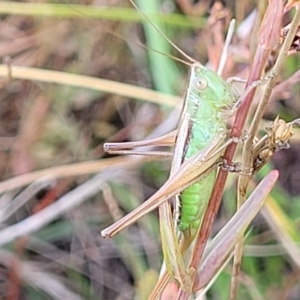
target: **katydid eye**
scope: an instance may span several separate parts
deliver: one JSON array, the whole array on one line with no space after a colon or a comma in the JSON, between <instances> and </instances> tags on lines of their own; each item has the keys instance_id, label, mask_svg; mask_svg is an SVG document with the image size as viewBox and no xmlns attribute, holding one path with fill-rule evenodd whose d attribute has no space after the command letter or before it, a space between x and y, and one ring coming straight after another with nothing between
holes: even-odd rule
<instances>
[{"instance_id":1,"label":"katydid eye","mask_svg":"<svg viewBox=\"0 0 300 300\"><path fill-rule=\"evenodd\" d=\"M195 79L194 85L196 89L201 90L205 89L208 85L208 83L206 79L204 78L199 78Z\"/></svg>"}]
</instances>

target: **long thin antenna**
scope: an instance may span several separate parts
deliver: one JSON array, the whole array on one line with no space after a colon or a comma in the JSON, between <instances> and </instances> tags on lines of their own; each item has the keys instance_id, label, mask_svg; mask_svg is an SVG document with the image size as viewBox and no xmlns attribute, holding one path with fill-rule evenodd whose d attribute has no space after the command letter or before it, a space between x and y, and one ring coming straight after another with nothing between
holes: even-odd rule
<instances>
[{"instance_id":1,"label":"long thin antenna","mask_svg":"<svg viewBox=\"0 0 300 300\"><path fill-rule=\"evenodd\" d=\"M195 63L195 60L192 58L182 50L167 37L167 35L160 30L152 21L143 11L139 9L139 8L135 3L133 0L129 0L132 5L137 9L154 28L157 32L161 34L171 46L172 46L181 54L190 61L190 62Z\"/></svg>"},{"instance_id":2,"label":"long thin antenna","mask_svg":"<svg viewBox=\"0 0 300 300\"><path fill-rule=\"evenodd\" d=\"M229 25L229 26L225 42L222 52L221 56L220 61L217 72L217 73L220 77L222 73L225 65L228 53L228 49L233 36L235 24L235 19L232 19Z\"/></svg>"},{"instance_id":3,"label":"long thin antenna","mask_svg":"<svg viewBox=\"0 0 300 300\"><path fill-rule=\"evenodd\" d=\"M142 43L135 40L131 40L127 38L126 38L120 34L119 34L112 30L102 24L101 26L108 32L114 36L126 42L129 42L127 41L134 43L143 48L147 50L150 50L156 53L166 56L166 53L163 52L153 48L149 46L147 46ZM175 60L188 66L192 65L188 62L184 60L170 54L167 55L167 56ZM73 7L71 3L70 2L71 9L78 13L78 14L83 15L86 17L82 12Z\"/></svg>"}]
</instances>

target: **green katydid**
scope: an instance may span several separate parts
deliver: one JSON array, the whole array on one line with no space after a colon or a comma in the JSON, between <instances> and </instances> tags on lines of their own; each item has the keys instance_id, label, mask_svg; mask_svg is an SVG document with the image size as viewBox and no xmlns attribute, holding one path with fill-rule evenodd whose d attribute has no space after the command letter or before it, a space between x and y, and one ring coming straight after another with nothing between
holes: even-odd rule
<instances>
[{"instance_id":1,"label":"green katydid","mask_svg":"<svg viewBox=\"0 0 300 300\"><path fill-rule=\"evenodd\" d=\"M109 238L134 222L142 216L159 206L161 236L165 261L168 272L179 281L181 286L188 290L192 288L189 271L185 271L184 263L181 253L186 251L193 240L197 232L214 184L217 168L217 163L221 156L226 133L226 117L236 101L229 85L221 79L218 75L199 64L192 64L188 87L181 119L177 134L172 166L170 177L160 190L136 209L109 227L102 231L102 236ZM176 196L176 226L182 234L181 238L177 236L171 212L170 204L167 200L184 190L180 196Z\"/></svg>"},{"instance_id":2,"label":"green katydid","mask_svg":"<svg viewBox=\"0 0 300 300\"><path fill-rule=\"evenodd\" d=\"M231 116L237 101L230 85L214 72L209 70L201 64L188 57L192 61L184 103L180 122L176 136L176 140L170 177L161 189L140 206L120 220L102 231L102 236L111 237L134 222L142 216L159 207L160 227L164 258L169 275L179 281L180 285L188 291L192 291L191 270L185 269L183 256L198 232L202 218L212 191L217 170L217 166L225 146L232 141L225 142L227 129L226 125L227 119ZM169 198L176 196L175 223L173 219ZM115 148L113 144L107 144L106 149L111 151ZM166 139L172 140L173 135L169 135Z\"/></svg>"}]
</instances>

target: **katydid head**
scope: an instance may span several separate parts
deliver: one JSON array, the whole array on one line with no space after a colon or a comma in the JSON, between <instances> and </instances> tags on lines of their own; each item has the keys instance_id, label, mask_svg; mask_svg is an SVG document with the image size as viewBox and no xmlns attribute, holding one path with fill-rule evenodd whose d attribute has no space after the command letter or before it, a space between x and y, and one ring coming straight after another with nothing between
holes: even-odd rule
<instances>
[{"instance_id":1,"label":"katydid head","mask_svg":"<svg viewBox=\"0 0 300 300\"><path fill-rule=\"evenodd\" d=\"M236 101L236 97L230 85L226 82L218 75L214 72L208 69L199 63L194 63L191 67L190 75L190 79L188 85L188 91L190 91L192 95L196 96L208 102L218 110L223 109L229 109L233 106Z\"/></svg>"}]
</instances>

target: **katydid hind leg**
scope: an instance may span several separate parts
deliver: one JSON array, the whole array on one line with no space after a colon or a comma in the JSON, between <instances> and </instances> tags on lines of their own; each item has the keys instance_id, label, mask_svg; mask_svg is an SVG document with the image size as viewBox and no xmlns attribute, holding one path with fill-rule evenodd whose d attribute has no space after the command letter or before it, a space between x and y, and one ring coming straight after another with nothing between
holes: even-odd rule
<instances>
[{"instance_id":1,"label":"katydid hind leg","mask_svg":"<svg viewBox=\"0 0 300 300\"><path fill-rule=\"evenodd\" d=\"M121 150L107 151L107 153L115 155L131 155L148 156L153 156L165 158L174 156L172 152L162 151L145 151L141 149L142 150Z\"/></svg>"},{"instance_id":2,"label":"katydid hind leg","mask_svg":"<svg viewBox=\"0 0 300 300\"><path fill-rule=\"evenodd\" d=\"M176 173L172 174L163 186L152 196L146 201L134 210L101 232L102 236L106 238L110 238L122 230L134 223L140 218L150 212L169 199L174 196L188 186L192 184L202 176L204 176L212 170L210 169L217 167L217 160L219 154L211 158L207 162L204 158L209 157L212 151L213 153L223 141L223 137L218 140L215 140L213 145L211 145L193 157L186 161Z\"/></svg>"},{"instance_id":3,"label":"katydid hind leg","mask_svg":"<svg viewBox=\"0 0 300 300\"><path fill-rule=\"evenodd\" d=\"M132 142L123 142L119 143L113 142L109 142L105 143L103 147L105 152L112 153L112 154L116 152L117 151L127 150L135 148L144 147L152 147L169 146L173 146L175 142L175 139L177 134L177 130L175 130L171 132L160 137L147 140Z\"/></svg>"},{"instance_id":4,"label":"katydid hind leg","mask_svg":"<svg viewBox=\"0 0 300 300\"><path fill-rule=\"evenodd\" d=\"M192 286L191 284L190 277L186 269L183 258L184 253L182 251L176 231L176 224L174 224L174 215L171 208L170 201L166 201L159 206L160 229L164 259L164 263L169 274L171 274L173 278L177 279L182 287L190 290ZM181 166L189 133L189 124L190 120L185 113L186 106L184 105L177 136L172 165L170 173L170 177L178 172ZM171 202L178 203L177 196L173 196Z\"/></svg>"}]
</instances>

